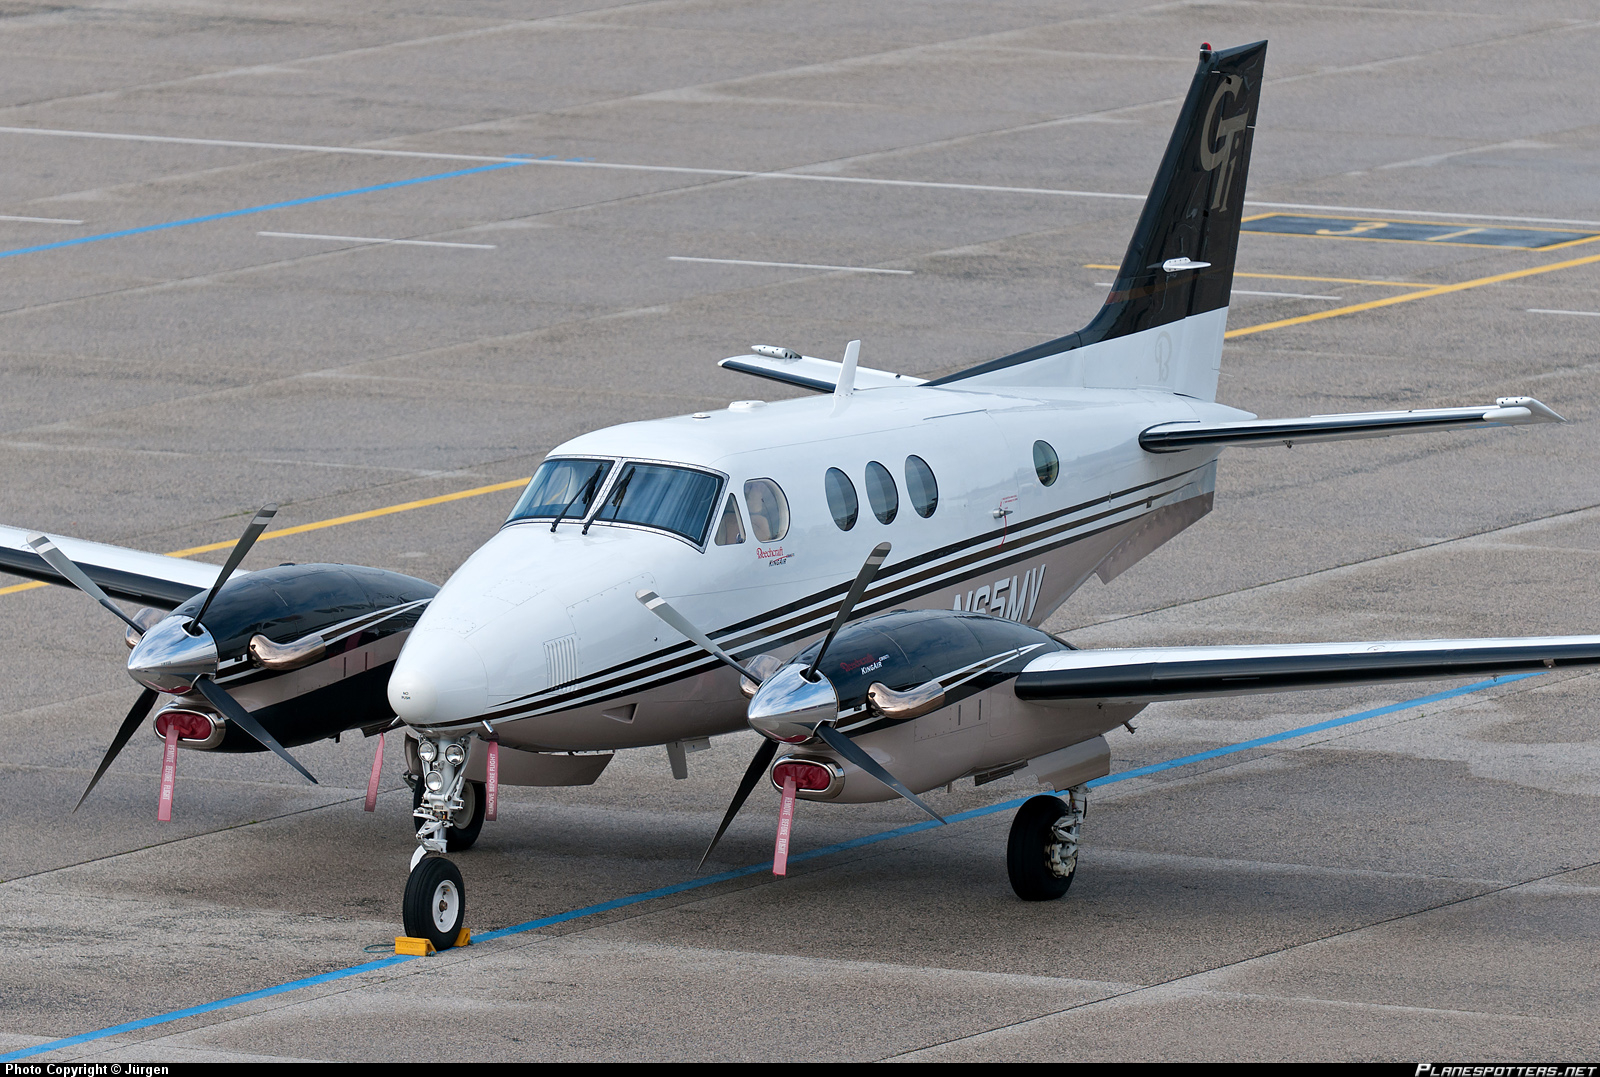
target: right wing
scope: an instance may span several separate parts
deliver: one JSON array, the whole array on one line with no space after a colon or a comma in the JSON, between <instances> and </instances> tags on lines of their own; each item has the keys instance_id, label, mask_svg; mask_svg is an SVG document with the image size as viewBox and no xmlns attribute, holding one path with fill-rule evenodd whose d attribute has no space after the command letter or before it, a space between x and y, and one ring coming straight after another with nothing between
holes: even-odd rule
<instances>
[{"instance_id":1,"label":"right wing","mask_svg":"<svg viewBox=\"0 0 1600 1077\"><path fill-rule=\"evenodd\" d=\"M1369 438L1424 431L1565 422L1561 416L1532 397L1504 397L1492 405L1379 412L1336 414L1273 420L1250 420L1212 423L1185 421L1157 424L1140 433L1140 447L1151 453L1176 452L1195 447L1302 443Z\"/></svg>"},{"instance_id":2,"label":"right wing","mask_svg":"<svg viewBox=\"0 0 1600 1077\"><path fill-rule=\"evenodd\" d=\"M1481 677L1554 668L1600 666L1600 636L1577 636L1233 646L1214 646L1058 651L1040 657L1024 668L1013 685L1019 699L1042 704L1085 700L1134 703L1462 677Z\"/></svg>"},{"instance_id":3,"label":"right wing","mask_svg":"<svg viewBox=\"0 0 1600 1077\"><path fill-rule=\"evenodd\" d=\"M210 588L215 581L221 566L79 539L50 535L51 540L109 595L157 608L172 609L194 595ZM72 586L25 542L34 531L0 525L0 571L53 584Z\"/></svg>"}]
</instances>

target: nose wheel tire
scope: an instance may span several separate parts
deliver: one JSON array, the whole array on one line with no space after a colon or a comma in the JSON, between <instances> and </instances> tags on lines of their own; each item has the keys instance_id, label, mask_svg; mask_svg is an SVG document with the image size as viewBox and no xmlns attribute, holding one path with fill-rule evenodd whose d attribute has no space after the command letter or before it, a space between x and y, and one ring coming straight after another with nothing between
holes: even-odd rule
<instances>
[{"instance_id":1,"label":"nose wheel tire","mask_svg":"<svg viewBox=\"0 0 1600 1077\"><path fill-rule=\"evenodd\" d=\"M436 950L443 951L454 946L465 922L465 897L462 875L450 860L438 857L427 857L419 862L409 875L403 901L403 919L406 936L429 939Z\"/></svg>"},{"instance_id":2,"label":"nose wheel tire","mask_svg":"<svg viewBox=\"0 0 1600 1077\"><path fill-rule=\"evenodd\" d=\"M1007 867L1010 883L1017 896L1026 901L1055 900L1065 895L1075 874L1077 860L1078 816L1057 796L1042 795L1031 798L1022 805L1014 819L1007 844Z\"/></svg>"},{"instance_id":3,"label":"nose wheel tire","mask_svg":"<svg viewBox=\"0 0 1600 1077\"><path fill-rule=\"evenodd\" d=\"M461 792L463 808L451 815L451 825L446 834L447 848L449 852L461 852L471 848L478 838L485 820L487 798L485 784L469 780L464 782ZM423 785L418 780L413 791L413 810L422 807ZM413 816L414 829L421 830L422 819Z\"/></svg>"}]
</instances>

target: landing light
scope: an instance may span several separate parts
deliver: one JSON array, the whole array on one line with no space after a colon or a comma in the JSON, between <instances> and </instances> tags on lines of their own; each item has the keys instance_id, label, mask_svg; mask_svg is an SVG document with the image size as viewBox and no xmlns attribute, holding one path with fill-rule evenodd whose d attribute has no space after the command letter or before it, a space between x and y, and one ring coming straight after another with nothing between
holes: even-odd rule
<instances>
[{"instance_id":1,"label":"landing light","mask_svg":"<svg viewBox=\"0 0 1600 1077\"><path fill-rule=\"evenodd\" d=\"M426 740L422 740L419 744L417 749L420 759L425 762L431 762L437 758L438 750L436 745L430 741Z\"/></svg>"},{"instance_id":2,"label":"landing light","mask_svg":"<svg viewBox=\"0 0 1600 1077\"><path fill-rule=\"evenodd\" d=\"M429 792L436 793L441 792L445 784L444 776L438 770L429 770L425 776L424 783Z\"/></svg>"},{"instance_id":3,"label":"landing light","mask_svg":"<svg viewBox=\"0 0 1600 1077\"><path fill-rule=\"evenodd\" d=\"M446 762L453 766L458 766L466 760L466 752L460 744L452 743L445 748L444 755Z\"/></svg>"}]
</instances>

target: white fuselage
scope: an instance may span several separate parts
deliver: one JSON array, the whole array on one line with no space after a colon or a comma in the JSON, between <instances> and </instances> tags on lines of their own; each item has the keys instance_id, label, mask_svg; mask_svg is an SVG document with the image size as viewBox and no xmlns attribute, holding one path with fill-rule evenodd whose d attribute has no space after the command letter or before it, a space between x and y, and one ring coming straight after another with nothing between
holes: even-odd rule
<instances>
[{"instance_id":1,"label":"white fuselage","mask_svg":"<svg viewBox=\"0 0 1600 1077\"><path fill-rule=\"evenodd\" d=\"M546 751L613 750L743 729L745 702L732 673L650 614L634 597L640 589L658 592L732 654L789 656L823 632L872 546L888 540L894 549L854 614L902 608L967 608L1038 625L1096 570L1119 572L1209 508L1214 487L1216 450L1153 455L1139 448L1138 432L1159 422L1238 419L1237 410L1159 390L1003 387L997 390L920 386L859 391L844 400L821 396L618 426L579 436L549 455L616 460L592 505L598 508L628 461L685 464L715 472L722 483L704 546L656 529L575 518L514 520L469 558L446 583L409 637L390 682L390 700L407 723L427 729L459 728L487 720L508 745ZM787 497L790 527L778 540L759 541L742 490L754 479L771 479ZM824 475L832 467L849 476L860 506L850 530L837 526L825 492ZM898 511L890 523L880 523L869 502L865 471L874 460L886 467L898 491ZM927 518L916 512L906 483L906 460L914 455L926 462L937 482L937 505ZM719 546L712 538L732 492L745 541ZM1035 471L1034 442L1045 441L1059 457L1059 475L1047 487Z\"/></svg>"}]
</instances>

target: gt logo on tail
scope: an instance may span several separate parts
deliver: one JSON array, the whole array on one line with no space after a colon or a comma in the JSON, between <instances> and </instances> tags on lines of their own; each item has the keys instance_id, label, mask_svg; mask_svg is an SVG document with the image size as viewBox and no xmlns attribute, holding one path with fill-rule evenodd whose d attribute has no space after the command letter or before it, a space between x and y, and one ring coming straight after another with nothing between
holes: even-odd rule
<instances>
[{"instance_id":1,"label":"gt logo on tail","mask_svg":"<svg viewBox=\"0 0 1600 1077\"><path fill-rule=\"evenodd\" d=\"M1234 175L1238 156L1234 151L1236 144L1242 144L1249 118L1248 104L1236 115L1219 119L1218 115L1225 97L1231 95L1236 103L1241 103L1245 80L1239 75L1227 75L1222 80L1208 105L1201 135L1200 158L1203 169L1207 171L1223 170L1216 185L1210 209L1223 209Z\"/></svg>"}]
</instances>

